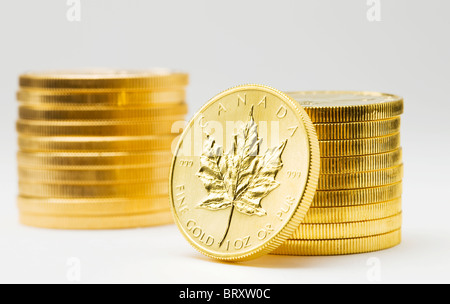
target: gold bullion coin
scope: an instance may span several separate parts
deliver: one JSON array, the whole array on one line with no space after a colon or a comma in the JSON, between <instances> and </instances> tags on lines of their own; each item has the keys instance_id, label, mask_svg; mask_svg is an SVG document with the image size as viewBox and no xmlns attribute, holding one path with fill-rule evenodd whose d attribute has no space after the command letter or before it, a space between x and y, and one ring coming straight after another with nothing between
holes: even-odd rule
<instances>
[{"instance_id":1,"label":"gold bullion coin","mask_svg":"<svg viewBox=\"0 0 450 304\"><path fill-rule=\"evenodd\" d=\"M281 92L268 87L256 85L249 85L234 88L221 93L208 102L193 118L182 135L173 160L170 183L170 196L176 223L184 236L197 250L210 257L228 261L238 261L247 260L268 253L281 244L293 233L305 216L313 197L317 183L319 168L319 153L317 139L313 125L307 115L296 102Z\"/></svg>"},{"instance_id":2,"label":"gold bullion coin","mask_svg":"<svg viewBox=\"0 0 450 304\"><path fill-rule=\"evenodd\" d=\"M19 195L23 196L41 198L96 198L119 197L131 197L154 196L159 196L168 194L167 182L128 183L126 184L102 185L62 185L56 184L30 183L19 181Z\"/></svg>"},{"instance_id":3,"label":"gold bullion coin","mask_svg":"<svg viewBox=\"0 0 450 304\"><path fill-rule=\"evenodd\" d=\"M50 90L81 91L92 91L135 90L162 89L180 88L188 85L188 75L184 73L176 72L164 69L159 69L144 71L118 70L98 69L96 70L58 71L32 72L23 74L19 77L19 84L21 88L31 89Z\"/></svg>"},{"instance_id":4,"label":"gold bullion coin","mask_svg":"<svg viewBox=\"0 0 450 304\"><path fill-rule=\"evenodd\" d=\"M300 224L299 227L290 238L292 240L319 240L342 239L348 239L366 237L383 234L401 229L402 223L402 213L395 214L397 215L384 218L367 221L340 223L309 224Z\"/></svg>"},{"instance_id":5,"label":"gold bullion coin","mask_svg":"<svg viewBox=\"0 0 450 304\"><path fill-rule=\"evenodd\" d=\"M355 139L385 136L401 132L400 131L400 117L398 116L393 118L374 121L355 122L345 123L316 123L315 126L319 141L320 140L336 140Z\"/></svg>"},{"instance_id":6,"label":"gold bullion coin","mask_svg":"<svg viewBox=\"0 0 450 304\"><path fill-rule=\"evenodd\" d=\"M389 152L377 154L347 157L321 158L321 174L341 174L380 170L398 166L402 163L402 148L397 149Z\"/></svg>"},{"instance_id":7,"label":"gold bullion coin","mask_svg":"<svg viewBox=\"0 0 450 304\"><path fill-rule=\"evenodd\" d=\"M62 136L44 137L28 136L19 134L18 139L18 145L20 150L26 152L98 152L109 152L113 151L118 152L145 152L152 151L171 150L176 144L179 136L178 134L162 135L134 136L101 136L97 137L93 136L82 136L78 137L70 136Z\"/></svg>"},{"instance_id":8,"label":"gold bullion coin","mask_svg":"<svg viewBox=\"0 0 450 304\"><path fill-rule=\"evenodd\" d=\"M395 134L379 137L350 140L339 140L319 141L320 149L322 157L340 157L364 155L384 153L400 148L400 133L395 133Z\"/></svg>"},{"instance_id":9,"label":"gold bullion coin","mask_svg":"<svg viewBox=\"0 0 450 304\"><path fill-rule=\"evenodd\" d=\"M302 223L309 224L343 223L373 220L389 217L397 214L402 211L402 204L401 197L390 201L372 204L344 207L310 208L306 217Z\"/></svg>"},{"instance_id":10,"label":"gold bullion coin","mask_svg":"<svg viewBox=\"0 0 450 304\"><path fill-rule=\"evenodd\" d=\"M173 218L170 209L169 210L130 215L114 216L64 216L42 215L20 212L19 214L20 222L25 225L35 227L55 229L74 229L81 230L110 229L136 228L147 227L169 224L173 223Z\"/></svg>"},{"instance_id":11,"label":"gold bullion coin","mask_svg":"<svg viewBox=\"0 0 450 304\"><path fill-rule=\"evenodd\" d=\"M403 177L403 166L402 164L395 167L374 171L359 172L355 173L333 174L320 174L317 190L340 190L361 188L376 187L396 183L401 181Z\"/></svg>"},{"instance_id":12,"label":"gold bullion coin","mask_svg":"<svg viewBox=\"0 0 450 304\"><path fill-rule=\"evenodd\" d=\"M31 136L134 136L157 135L168 135L174 133L178 133L179 129L175 129L177 122L183 122L184 118L180 116L180 120L148 121L97 121L40 121L19 119L16 124L17 130L20 134Z\"/></svg>"},{"instance_id":13,"label":"gold bullion coin","mask_svg":"<svg viewBox=\"0 0 450 304\"><path fill-rule=\"evenodd\" d=\"M349 254L366 253L391 248L400 244L401 242L401 229L384 234L373 236L359 238L347 239L321 240L289 240L275 250L270 254L283 255L312 256L348 255Z\"/></svg>"},{"instance_id":14,"label":"gold bullion coin","mask_svg":"<svg viewBox=\"0 0 450 304\"><path fill-rule=\"evenodd\" d=\"M123 215L155 212L159 211L170 210L170 207L168 195L156 197L141 197L131 198L127 197L115 198L81 198L73 199L69 198L65 199L61 198L46 198L18 197L17 202L19 211L28 214L62 216L82 216Z\"/></svg>"},{"instance_id":15,"label":"gold bullion coin","mask_svg":"<svg viewBox=\"0 0 450 304\"><path fill-rule=\"evenodd\" d=\"M287 94L292 97L303 106L305 110L309 115L313 123L332 123L355 122L361 122L373 120L379 120L386 119L401 115L403 112L403 99L398 96L387 94L372 92L333 91L305 91L303 92L288 92Z\"/></svg>"},{"instance_id":16,"label":"gold bullion coin","mask_svg":"<svg viewBox=\"0 0 450 304\"><path fill-rule=\"evenodd\" d=\"M20 182L35 183L45 183L63 185L105 185L120 184L138 182L154 182L167 180L169 173L169 164L167 167L157 166L159 167L125 168L103 169L74 169L70 170L64 169L41 169L18 167L18 174Z\"/></svg>"},{"instance_id":17,"label":"gold bullion coin","mask_svg":"<svg viewBox=\"0 0 450 304\"><path fill-rule=\"evenodd\" d=\"M107 107L68 107L64 106L60 107L24 106L19 106L19 119L29 120L58 121L69 121L73 120L78 121L106 121L111 120L115 121L119 120L152 121L161 121L168 120L172 121L183 120L185 115L187 114L187 104L180 104L180 105L168 107L139 108Z\"/></svg>"},{"instance_id":18,"label":"gold bullion coin","mask_svg":"<svg viewBox=\"0 0 450 304\"><path fill-rule=\"evenodd\" d=\"M48 106L52 105L57 106L90 107L107 106L123 108L141 106L151 107L154 106L174 106L184 102L186 99L186 93L184 89L140 91L121 90L117 92L84 92L80 91L76 92L52 91L22 89L17 92L17 99L20 104L30 106Z\"/></svg>"},{"instance_id":19,"label":"gold bullion coin","mask_svg":"<svg viewBox=\"0 0 450 304\"><path fill-rule=\"evenodd\" d=\"M17 158L19 167L23 168L58 169L77 169L81 170L90 169L134 168L143 168L165 166L171 163L173 155L171 151L155 151L151 152L80 152L76 153L60 152L17 152Z\"/></svg>"},{"instance_id":20,"label":"gold bullion coin","mask_svg":"<svg viewBox=\"0 0 450 304\"><path fill-rule=\"evenodd\" d=\"M358 206L362 205L379 203L393 200L401 197L402 193L402 181L394 184L384 186L368 188L345 190L323 191L316 191L312 206L317 208L338 207Z\"/></svg>"}]
</instances>

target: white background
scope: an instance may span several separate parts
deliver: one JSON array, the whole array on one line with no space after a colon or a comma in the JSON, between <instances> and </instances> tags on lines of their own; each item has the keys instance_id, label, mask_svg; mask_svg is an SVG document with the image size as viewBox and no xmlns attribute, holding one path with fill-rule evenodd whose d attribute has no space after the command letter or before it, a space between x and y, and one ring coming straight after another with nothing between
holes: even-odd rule
<instances>
[{"instance_id":1,"label":"white background","mask_svg":"<svg viewBox=\"0 0 450 304\"><path fill-rule=\"evenodd\" d=\"M159 1L133 0L81 0L81 22L69 22L66 17L68 6L61 0L16 0L0 2L0 129L2 148L0 152L0 179L2 199L0 203L0 282L45 282L68 283L79 278L82 283L98 282L199 283L295 283L306 282L369 283L373 278L370 258L377 258L381 283L450 282L450 226L449 222L450 202L448 193L450 106L449 96L450 44L448 37L450 29L450 2L445 0L381 0L381 22L369 22L366 16L369 6L362 0L276 0L233 0L223 1L199 0L164 0ZM188 97L191 115L210 98L227 87L247 83L261 83L283 90L337 89L381 91L402 95L405 99L405 113L402 119L402 139L405 167L404 190L404 239L401 246L382 252L351 256L329 257L285 257L267 256L248 263L233 265L215 262L202 256L192 249L173 226L134 230L92 232L62 231L28 228L18 225L15 201L17 190L15 120L17 116L15 97L18 74L30 70L80 68L84 67L138 68L167 67L184 70L192 74ZM75 275L79 264L80 276Z\"/></svg>"}]
</instances>

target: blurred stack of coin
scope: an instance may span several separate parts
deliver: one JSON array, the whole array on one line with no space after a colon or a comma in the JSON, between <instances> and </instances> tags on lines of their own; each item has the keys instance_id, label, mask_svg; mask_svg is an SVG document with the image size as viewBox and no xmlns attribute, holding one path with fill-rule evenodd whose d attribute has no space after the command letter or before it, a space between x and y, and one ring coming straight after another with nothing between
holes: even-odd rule
<instances>
[{"instance_id":1,"label":"blurred stack of coin","mask_svg":"<svg viewBox=\"0 0 450 304\"><path fill-rule=\"evenodd\" d=\"M317 190L312 205L304 221L290 239L274 252L274 254L307 255L333 255L369 252L393 247L401 242L402 207L401 202L403 168L400 141L400 116L403 112L403 99L393 95L363 92L296 92L288 94L302 105L315 124L321 152L321 172Z\"/></svg>"},{"instance_id":2,"label":"blurred stack of coin","mask_svg":"<svg viewBox=\"0 0 450 304\"><path fill-rule=\"evenodd\" d=\"M21 222L26 225L49 228L72 229L107 229L141 227L170 223L172 219L168 196L168 180L172 145L182 127L187 111L185 100L185 89L188 83L188 75L164 70L144 71L102 71L29 73L20 76L20 88L17 94L19 105L19 119L17 123L19 150L18 154L19 190L18 204Z\"/></svg>"}]
</instances>

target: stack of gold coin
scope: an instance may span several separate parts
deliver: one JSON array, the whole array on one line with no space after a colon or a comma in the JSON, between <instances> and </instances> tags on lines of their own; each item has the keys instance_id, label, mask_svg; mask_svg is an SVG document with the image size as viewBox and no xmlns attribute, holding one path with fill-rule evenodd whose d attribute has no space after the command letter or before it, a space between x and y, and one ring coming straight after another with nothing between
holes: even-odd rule
<instances>
[{"instance_id":1,"label":"stack of gold coin","mask_svg":"<svg viewBox=\"0 0 450 304\"><path fill-rule=\"evenodd\" d=\"M146 71L101 71L28 73L20 76L20 88L17 94L19 104L19 117L17 124L19 150L18 154L19 186L18 204L21 222L26 225L49 228L72 229L108 229L142 227L170 223L172 219L168 195L168 177L172 154L171 149L187 113L187 106L185 102L185 88L188 83L188 74L162 70Z\"/></svg>"},{"instance_id":2,"label":"stack of gold coin","mask_svg":"<svg viewBox=\"0 0 450 304\"><path fill-rule=\"evenodd\" d=\"M400 141L400 116L403 112L403 98L388 94L361 92L296 92L288 94L302 105L315 125L319 141L321 156L321 168L318 186L312 205L304 221L288 241L276 250L273 254L308 255L333 255L369 252L393 247L401 242L402 207L401 202L403 168Z\"/></svg>"}]
</instances>

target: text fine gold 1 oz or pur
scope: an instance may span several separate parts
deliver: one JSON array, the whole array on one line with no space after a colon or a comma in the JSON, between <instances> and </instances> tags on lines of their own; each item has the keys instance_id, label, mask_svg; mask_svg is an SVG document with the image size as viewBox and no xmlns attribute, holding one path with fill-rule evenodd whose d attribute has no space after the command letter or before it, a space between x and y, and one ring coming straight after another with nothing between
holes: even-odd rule
<instances>
[{"instance_id":1,"label":"text fine gold 1 oz or pur","mask_svg":"<svg viewBox=\"0 0 450 304\"><path fill-rule=\"evenodd\" d=\"M47 137L25 136L19 134L18 143L20 150L26 152L112 152L143 152L152 151L171 150L172 147L176 146L178 134L164 135L132 136L101 136L97 137L93 136L86 137L82 136L75 137L71 136L59 136Z\"/></svg>"},{"instance_id":2,"label":"text fine gold 1 oz or pur","mask_svg":"<svg viewBox=\"0 0 450 304\"><path fill-rule=\"evenodd\" d=\"M165 211L161 211L131 215L114 216L63 216L41 215L19 212L19 217L22 224L35 227L62 229L86 229L90 230L97 229L114 229L133 228L148 227L168 224L173 223L173 217L171 212L169 210Z\"/></svg>"},{"instance_id":3,"label":"text fine gold 1 oz or pur","mask_svg":"<svg viewBox=\"0 0 450 304\"><path fill-rule=\"evenodd\" d=\"M319 155L318 142L314 127L307 115L296 102L284 94L272 88L256 85L248 85L234 88L217 95L202 108L189 123L182 136L173 159L170 183L170 196L176 223L184 236L196 249L206 255L220 260L235 261L247 260L268 253L286 241L304 218L310 206L317 184L319 169Z\"/></svg>"},{"instance_id":4,"label":"text fine gold 1 oz or pur","mask_svg":"<svg viewBox=\"0 0 450 304\"><path fill-rule=\"evenodd\" d=\"M314 123L333 123L356 122L362 122L386 119L398 116L403 113L403 99L398 96L387 94L372 92L332 91L304 91L302 92L288 92L287 94L295 99L307 112Z\"/></svg>"},{"instance_id":5,"label":"text fine gold 1 oz or pur","mask_svg":"<svg viewBox=\"0 0 450 304\"><path fill-rule=\"evenodd\" d=\"M321 174L336 174L355 173L359 172L380 170L398 166L402 163L402 148L397 149L389 152L377 154L345 157L333 157L329 158L321 157Z\"/></svg>"},{"instance_id":6,"label":"text fine gold 1 oz or pur","mask_svg":"<svg viewBox=\"0 0 450 304\"><path fill-rule=\"evenodd\" d=\"M378 203L392 200L401 197L402 193L402 183L399 182L394 184L385 186L368 188L347 190L323 191L316 191L312 205L312 207L326 208L327 207L340 207L355 206Z\"/></svg>"},{"instance_id":7,"label":"text fine gold 1 oz or pur","mask_svg":"<svg viewBox=\"0 0 450 304\"><path fill-rule=\"evenodd\" d=\"M17 92L17 99L22 105L45 106L74 106L91 107L106 106L122 108L141 106L152 107L171 106L175 106L186 101L186 94L184 89L170 90L160 91L162 90L150 91L139 91L121 90L117 92L65 92L57 91L57 92L37 90L28 90L22 89Z\"/></svg>"},{"instance_id":8,"label":"text fine gold 1 oz or pur","mask_svg":"<svg viewBox=\"0 0 450 304\"><path fill-rule=\"evenodd\" d=\"M151 152L140 152L135 153L131 152L81 152L76 153L62 152L18 152L17 156L19 167L28 168L53 169L77 169L82 170L89 169L128 168L151 167L164 166L171 161L173 155L171 151L153 151Z\"/></svg>"},{"instance_id":9,"label":"text fine gold 1 oz or pur","mask_svg":"<svg viewBox=\"0 0 450 304\"><path fill-rule=\"evenodd\" d=\"M389 217L367 221L339 223L309 224L300 224L300 226L290 238L292 240L319 240L342 239L348 239L366 237L388 233L400 229L402 224L402 213L397 214Z\"/></svg>"},{"instance_id":10,"label":"text fine gold 1 oz or pur","mask_svg":"<svg viewBox=\"0 0 450 304\"><path fill-rule=\"evenodd\" d=\"M81 216L122 215L154 212L166 210L170 210L169 197L167 195L156 197L138 197L134 198L128 197L104 198L78 198L74 199L52 198L41 198L23 197L19 196L17 200L18 208L20 212L28 214L63 216Z\"/></svg>"},{"instance_id":11,"label":"text fine gold 1 oz or pur","mask_svg":"<svg viewBox=\"0 0 450 304\"><path fill-rule=\"evenodd\" d=\"M401 229L395 231L374 236L358 238L346 239L322 240L289 240L275 250L270 254L283 255L312 256L320 256L341 255L363 253L376 251L390 248L399 245L401 242Z\"/></svg>"}]
</instances>

